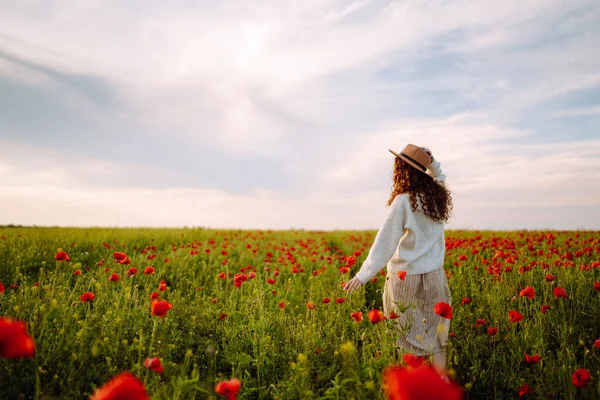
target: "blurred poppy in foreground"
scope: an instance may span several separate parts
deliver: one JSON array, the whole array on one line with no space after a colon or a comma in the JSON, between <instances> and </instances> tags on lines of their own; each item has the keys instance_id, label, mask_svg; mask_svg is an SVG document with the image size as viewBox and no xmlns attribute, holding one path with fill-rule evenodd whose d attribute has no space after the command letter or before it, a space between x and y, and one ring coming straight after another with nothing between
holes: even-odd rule
<instances>
[{"instance_id":1,"label":"blurred poppy in foreground","mask_svg":"<svg viewBox=\"0 0 600 400\"><path fill-rule=\"evenodd\" d=\"M427 399L448 400L458 400L462 398L462 391L459 386L447 381L429 364L423 362L417 358L413 358L408 365L403 366L393 365L386 368L383 372L383 376L382 385L387 400L423 400Z\"/></svg>"},{"instance_id":2,"label":"blurred poppy in foreground","mask_svg":"<svg viewBox=\"0 0 600 400\"><path fill-rule=\"evenodd\" d=\"M142 382L129 372L124 372L117 376L114 377L98 389L90 396L90 400L119 400L123 399L134 400L147 400L149 397Z\"/></svg>"},{"instance_id":3,"label":"blurred poppy in foreground","mask_svg":"<svg viewBox=\"0 0 600 400\"><path fill-rule=\"evenodd\" d=\"M370 322L374 324L382 321L386 319L382 311L375 309L370 311L369 310L368 317Z\"/></svg>"},{"instance_id":4,"label":"blurred poppy in foreground","mask_svg":"<svg viewBox=\"0 0 600 400\"><path fill-rule=\"evenodd\" d=\"M237 378L233 378L227 381L222 381L218 383L215 387L215 391L217 394L225 396L229 400L237 400L237 395L241 389L241 383Z\"/></svg>"},{"instance_id":5,"label":"blurred poppy in foreground","mask_svg":"<svg viewBox=\"0 0 600 400\"><path fill-rule=\"evenodd\" d=\"M33 339L27 332L25 323L20 321L16 321L8 317L0 317L0 357L9 358L32 358L35 354L35 344Z\"/></svg>"}]
</instances>

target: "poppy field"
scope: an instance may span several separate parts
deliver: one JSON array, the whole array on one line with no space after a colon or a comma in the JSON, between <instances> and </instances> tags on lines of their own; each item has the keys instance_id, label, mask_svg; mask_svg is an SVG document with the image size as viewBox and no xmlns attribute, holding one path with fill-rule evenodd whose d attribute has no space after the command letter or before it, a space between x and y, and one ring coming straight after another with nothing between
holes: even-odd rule
<instances>
[{"instance_id":1,"label":"poppy field","mask_svg":"<svg viewBox=\"0 0 600 400\"><path fill-rule=\"evenodd\" d=\"M451 320L447 356L448 384L423 361L396 348L396 340L403 332L396 328L396 315L382 315L382 292L386 274L385 267L372 281L350 295L341 288L360 268L374 239L376 231L256 231L192 229L0 228L0 398L5 399L284 399L400 399L427 398L478 399L599 399L600 391L600 232L519 231L507 232L446 231L445 269L452 296L451 304L436 304L436 314Z\"/></svg>"}]
</instances>

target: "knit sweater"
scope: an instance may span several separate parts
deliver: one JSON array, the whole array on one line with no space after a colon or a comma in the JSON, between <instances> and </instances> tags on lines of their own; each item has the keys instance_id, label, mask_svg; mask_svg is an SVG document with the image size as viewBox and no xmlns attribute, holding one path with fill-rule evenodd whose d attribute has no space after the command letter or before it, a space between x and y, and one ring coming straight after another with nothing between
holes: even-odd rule
<instances>
[{"instance_id":1,"label":"knit sweater","mask_svg":"<svg viewBox=\"0 0 600 400\"><path fill-rule=\"evenodd\" d=\"M444 223L434 221L421 211L421 206L419 202L417 210L413 213L408 192L396 196L391 203L387 217L380 228L365 260L356 276L363 284L369 281L386 266L388 271L394 273L404 271L409 275L424 274L442 267L445 253Z\"/></svg>"}]
</instances>

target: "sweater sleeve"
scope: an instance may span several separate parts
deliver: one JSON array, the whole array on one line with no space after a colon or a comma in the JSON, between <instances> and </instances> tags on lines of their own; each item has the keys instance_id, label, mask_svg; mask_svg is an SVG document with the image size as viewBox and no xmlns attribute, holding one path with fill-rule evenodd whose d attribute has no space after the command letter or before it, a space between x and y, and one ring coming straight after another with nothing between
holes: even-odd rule
<instances>
[{"instance_id":1,"label":"sweater sleeve","mask_svg":"<svg viewBox=\"0 0 600 400\"><path fill-rule=\"evenodd\" d=\"M406 212L404 195L398 195L393 201L389 211L387 217L380 228L366 258L356 276L363 284L369 281L380 271L386 266L396 250L404 230L404 221Z\"/></svg>"}]
</instances>

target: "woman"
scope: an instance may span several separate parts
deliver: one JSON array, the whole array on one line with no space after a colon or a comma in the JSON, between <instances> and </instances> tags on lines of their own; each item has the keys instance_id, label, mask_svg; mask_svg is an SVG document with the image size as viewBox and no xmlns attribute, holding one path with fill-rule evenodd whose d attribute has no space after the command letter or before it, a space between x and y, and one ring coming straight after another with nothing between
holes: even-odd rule
<instances>
[{"instance_id":1,"label":"woman","mask_svg":"<svg viewBox=\"0 0 600 400\"><path fill-rule=\"evenodd\" d=\"M443 267L445 250L444 223L448 220L452 205L450 192L445 185L445 176L430 151L426 148L409 144L398 154L390 150L395 155L393 187L388 203L390 208L386 219L379 230L366 259L357 274L343 288L350 293L369 281L383 268L387 266L387 274L383 294L383 311L387 318L392 311L401 316L397 319L398 327L408 333L397 340L397 345L406 351L419 356L432 355L434 368L441 374L445 374L446 360L445 348L447 343L450 321L434 313L434 307L439 302L451 303L449 287Z\"/></svg>"}]
</instances>

